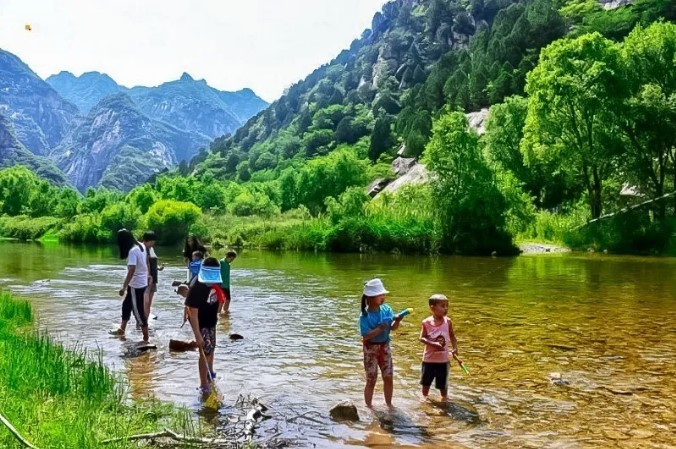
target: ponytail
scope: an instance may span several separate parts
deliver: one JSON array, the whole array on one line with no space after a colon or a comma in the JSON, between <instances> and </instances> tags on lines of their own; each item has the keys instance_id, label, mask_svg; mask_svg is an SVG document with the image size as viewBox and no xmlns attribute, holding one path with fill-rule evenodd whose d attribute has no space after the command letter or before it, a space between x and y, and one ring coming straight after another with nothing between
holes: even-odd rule
<instances>
[{"instance_id":1,"label":"ponytail","mask_svg":"<svg viewBox=\"0 0 676 449\"><path fill-rule=\"evenodd\" d=\"M366 295L362 295L361 300L361 314L362 316L366 316L367 314L367 297Z\"/></svg>"}]
</instances>

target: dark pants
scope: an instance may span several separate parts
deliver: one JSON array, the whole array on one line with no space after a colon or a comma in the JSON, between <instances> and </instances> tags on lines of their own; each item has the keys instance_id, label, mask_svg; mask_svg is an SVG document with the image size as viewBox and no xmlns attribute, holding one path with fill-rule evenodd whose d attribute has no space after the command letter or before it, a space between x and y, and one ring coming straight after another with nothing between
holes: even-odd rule
<instances>
[{"instance_id":1,"label":"dark pants","mask_svg":"<svg viewBox=\"0 0 676 449\"><path fill-rule=\"evenodd\" d=\"M129 321L132 311L133 311L136 321L142 326L148 326L148 323L144 307L144 294L147 287L137 288L128 287L126 296L122 304L122 321Z\"/></svg>"}]
</instances>

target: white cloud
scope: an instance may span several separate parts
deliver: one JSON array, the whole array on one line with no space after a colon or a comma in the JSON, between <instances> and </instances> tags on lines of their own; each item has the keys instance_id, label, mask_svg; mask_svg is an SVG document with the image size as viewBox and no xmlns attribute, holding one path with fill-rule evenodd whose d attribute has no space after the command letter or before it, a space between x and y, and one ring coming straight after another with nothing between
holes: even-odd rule
<instances>
[{"instance_id":1,"label":"white cloud","mask_svg":"<svg viewBox=\"0 0 676 449\"><path fill-rule=\"evenodd\" d=\"M122 85L155 85L178 78L182 72L187 72L197 79L204 78L212 86L225 90L237 90L248 86L268 101L276 99L284 89L334 57L370 26L371 18L386 0L75 0L0 0L0 44L2 48L16 54L43 78L65 69L78 75L87 71L100 71L108 74ZM24 30L25 24L31 24L32 31Z\"/></svg>"}]
</instances>

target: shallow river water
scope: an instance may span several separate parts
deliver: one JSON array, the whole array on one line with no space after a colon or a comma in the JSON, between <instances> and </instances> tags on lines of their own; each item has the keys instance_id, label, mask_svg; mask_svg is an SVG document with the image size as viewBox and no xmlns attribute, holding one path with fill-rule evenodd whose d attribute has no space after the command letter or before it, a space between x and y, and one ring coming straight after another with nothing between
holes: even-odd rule
<instances>
[{"instance_id":1,"label":"shallow river water","mask_svg":"<svg viewBox=\"0 0 676 449\"><path fill-rule=\"evenodd\" d=\"M233 299L230 316L219 321L215 368L218 373L217 385L232 404L240 394L255 396L270 407L271 420L263 422L258 433L261 438L275 434L295 439L301 447L402 447L497 448L676 447L676 259L636 258L601 255L552 254L502 258L438 257L381 255L342 255L243 251L232 267ZM117 294L125 273L124 265L109 247L88 248L0 242L0 286L31 300L38 314L40 327L68 345L102 350L105 363L126 376L132 398L153 397L182 404L197 412L200 406L197 390L197 353L173 353L168 350L169 338L190 340L189 326L180 329L182 302L170 286L172 280L186 277L177 248L156 249L165 266L154 303L151 339L159 349L136 357L125 357L132 343L141 337L131 321L126 343L105 333L118 325L121 304ZM394 410L385 409L380 381L374 397L375 410L363 407L363 365L357 322L361 286L366 279L380 276L391 293L387 300L397 312L406 307L415 308L392 338L395 373ZM422 347L418 342L421 320L428 315L427 296L438 291L451 297L449 310L459 341L460 354L471 371L469 377L452 364L449 405L420 401L419 376ZM328 417L329 408L343 399L357 403L362 421L354 424L333 423ZM226 337L235 332L245 337L235 342Z\"/></svg>"}]
</instances>

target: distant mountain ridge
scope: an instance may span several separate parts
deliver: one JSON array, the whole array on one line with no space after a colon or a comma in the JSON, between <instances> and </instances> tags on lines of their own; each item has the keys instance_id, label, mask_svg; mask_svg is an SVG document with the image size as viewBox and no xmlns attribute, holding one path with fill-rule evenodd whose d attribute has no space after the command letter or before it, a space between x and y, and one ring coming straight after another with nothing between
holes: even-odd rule
<instances>
[{"instance_id":1,"label":"distant mountain ridge","mask_svg":"<svg viewBox=\"0 0 676 449\"><path fill-rule=\"evenodd\" d=\"M80 190L99 183L106 177L106 186L127 190L144 181L153 173L177 165L180 161L188 159L209 142L207 137L202 138L186 131L178 129L166 123L154 120L143 113L127 94L120 93L106 97L100 101L96 107L90 111L86 119L66 137L62 143L52 152L52 157L66 174L74 186Z\"/></svg>"},{"instance_id":2,"label":"distant mountain ridge","mask_svg":"<svg viewBox=\"0 0 676 449\"><path fill-rule=\"evenodd\" d=\"M109 95L120 93L128 94L144 114L153 119L163 121L181 129L200 134L211 139L233 133L251 117L266 107L267 103L249 89L232 92L221 91L209 86L205 80L196 80L185 71L178 80L166 82L158 86L152 87L138 86L130 88L120 85L108 75L97 72L87 72L78 77L69 72L63 71L47 78L46 82L65 98L77 105L82 113L86 114L102 100Z\"/></svg>"},{"instance_id":3,"label":"distant mountain ridge","mask_svg":"<svg viewBox=\"0 0 676 449\"><path fill-rule=\"evenodd\" d=\"M0 154L0 167L21 163L40 169L56 182L62 182L63 174L48 158L64 170L70 183L82 191L99 184L127 191L159 171L189 160L213 138L233 133L252 116L267 107L267 103L249 89L232 92L223 92L211 87L203 80L196 81L185 72L179 80L167 82L155 87L123 87L109 76L98 72L88 72L78 76L64 70L44 81L15 55L0 49L0 115L4 116ZM46 156L37 159L30 155Z\"/></svg>"}]
</instances>

